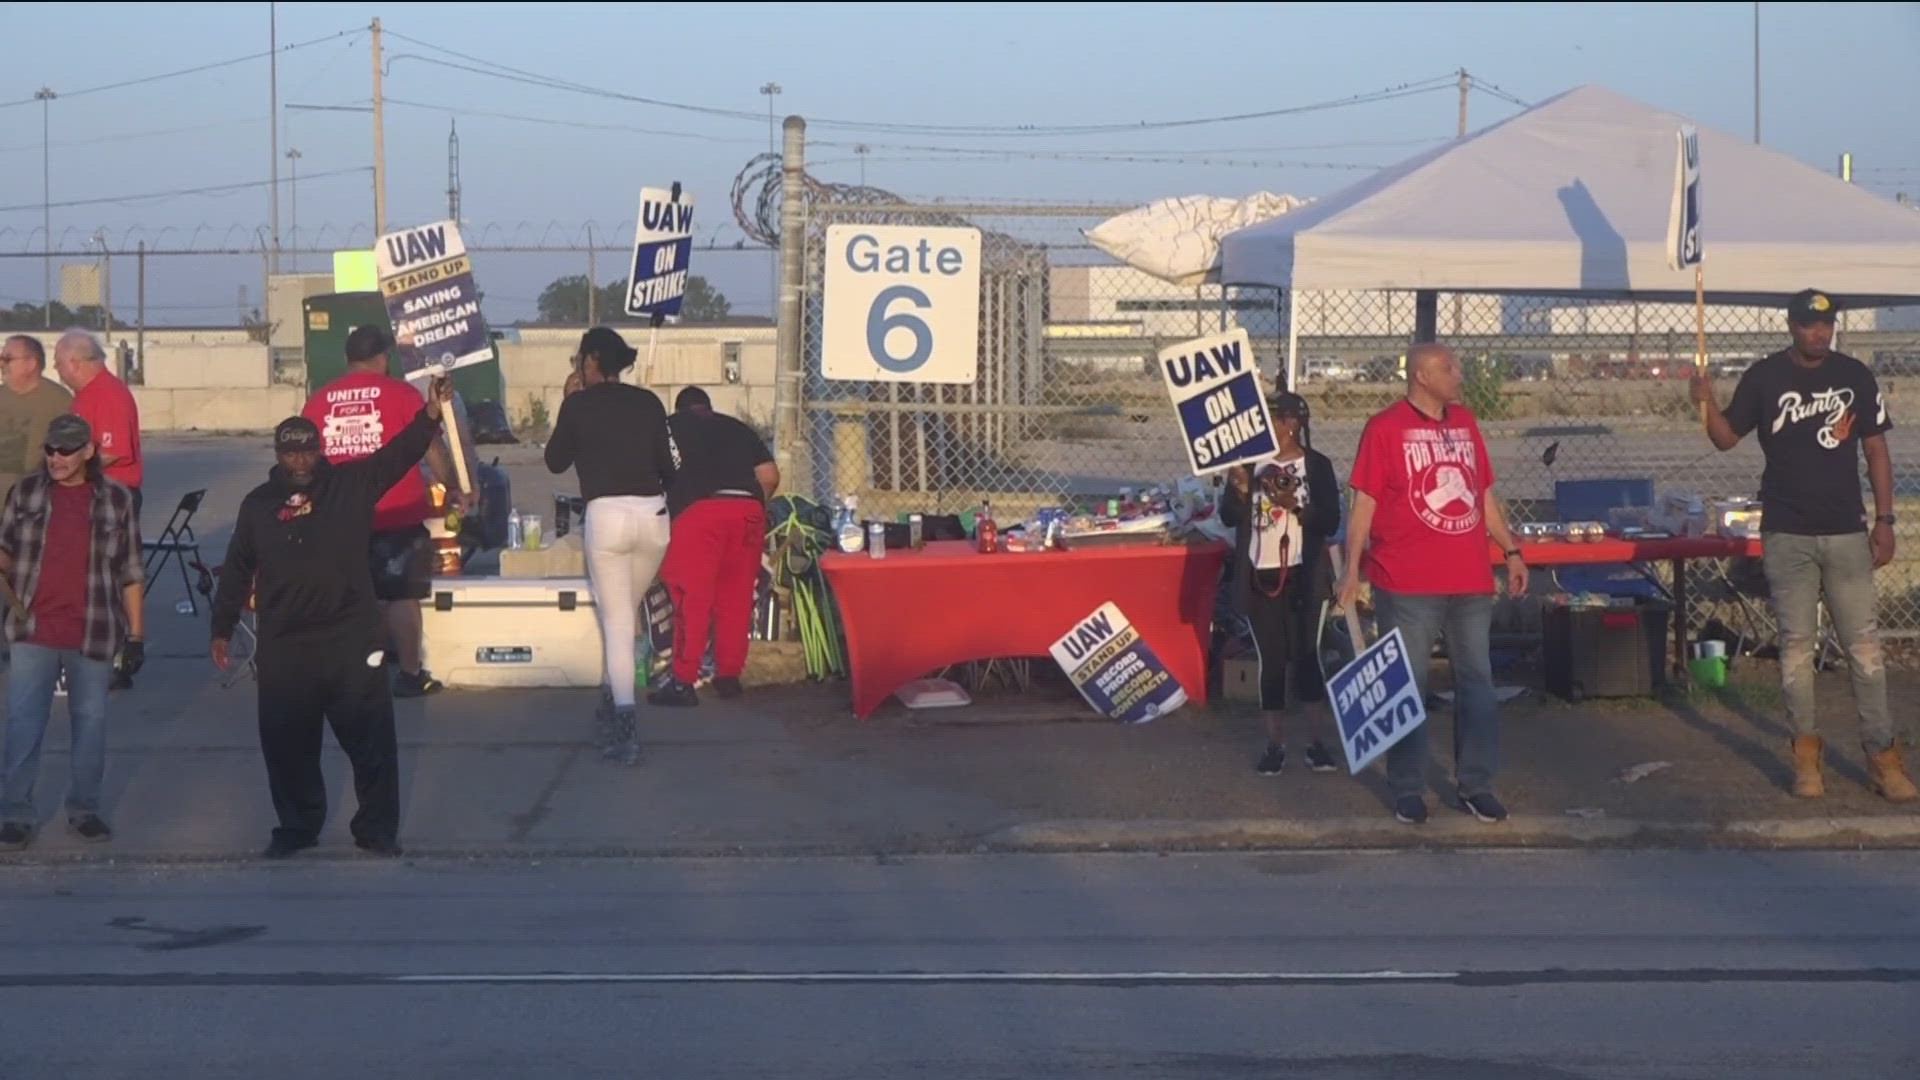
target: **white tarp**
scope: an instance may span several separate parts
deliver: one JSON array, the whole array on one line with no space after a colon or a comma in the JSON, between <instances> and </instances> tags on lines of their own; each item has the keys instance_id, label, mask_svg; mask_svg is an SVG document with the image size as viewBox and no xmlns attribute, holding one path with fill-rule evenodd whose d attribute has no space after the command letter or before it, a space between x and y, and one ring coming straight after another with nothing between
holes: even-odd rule
<instances>
[{"instance_id":1,"label":"white tarp","mask_svg":"<svg viewBox=\"0 0 1920 1080\"><path fill-rule=\"evenodd\" d=\"M1221 279L1224 283L1315 290L1444 290L1692 298L1692 271L1670 269L1665 251L1673 178L1675 129L1688 120L1591 85L1570 91L1476 135L1436 148L1289 214L1232 233L1221 241ZM1782 154L1703 126L1699 134L1711 254L1705 263L1706 289L1713 300L1767 302L1812 286L1832 292L1854 306L1920 301L1920 215Z\"/></svg>"},{"instance_id":2,"label":"white tarp","mask_svg":"<svg viewBox=\"0 0 1920 1080\"><path fill-rule=\"evenodd\" d=\"M1162 200L1108 220L1082 233L1099 250L1137 269L1167 281L1191 287L1215 280L1219 262L1219 242L1229 233L1275 218L1305 205L1306 199L1263 192L1241 199L1191 196Z\"/></svg>"}]
</instances>

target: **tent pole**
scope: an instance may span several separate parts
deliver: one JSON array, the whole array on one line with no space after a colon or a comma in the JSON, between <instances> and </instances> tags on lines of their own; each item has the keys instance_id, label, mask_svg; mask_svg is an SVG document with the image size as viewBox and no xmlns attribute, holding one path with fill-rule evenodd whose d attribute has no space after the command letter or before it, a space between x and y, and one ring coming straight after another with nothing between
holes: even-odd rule
<instances>
[{"instance_id":1,"label":"tent pole","mask_svg":"<svg viewBox=\"0 0 1920 1080\"><path fill-rule=\"evenodd\" d=\"M1298 385L1300 364L1299 349L1298 289L1291 287L1285 290L1287 305L1287 343L1285 375L1285 385L1289 392L1298 393Z\"/></svg>"}]
</instances>

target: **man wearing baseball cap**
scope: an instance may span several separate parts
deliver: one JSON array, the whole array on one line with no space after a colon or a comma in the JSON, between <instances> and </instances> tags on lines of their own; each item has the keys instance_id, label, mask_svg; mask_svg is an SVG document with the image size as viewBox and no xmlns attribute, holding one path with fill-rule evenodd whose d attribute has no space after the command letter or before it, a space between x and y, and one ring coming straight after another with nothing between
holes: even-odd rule
<instances>
[{"instance_id":1,"label":"man wearing baseball cap","mask_svg":"<svg viewBox=\"0 0 1920 1080\"><path fill-rule=\"evenodd\" d=\"M1792 345L1755 363L1744 372L1724 413L1718 406L1710 379L1696 373L1690 387L1694 402L1705 407L1708 440L1722 452L1756 430L1766 463L1761 481L1763 564L1779 628L1782 687L1794 736L1794 795L1809 799L1825 794L1821 765L1823 743L1816 726L1814 654L1819 633L1819 607L1823 598L1848 659L1860 729L1874 790L1890 801L1907 802L1920 797L1905 770L1888 706L1883 653L1877 625L1873 572L1891 561L1895 551L1892 465L1884 434L1893 426L1881 388L1868 365L1831 349L1839 303L1829 294L1811 288L1793 296L1786 307ZM1876 506L1869 530L1859 478L1863 450Z\"/></svg>"},{"instance_id":2,"label":"man wearing baseball cap","mask_svg":"<svg viewBox=\"0 0 1920 1080\"><path fill-rule=\"evenodd\" d=\"M285 419L275 429L276 466L241 503L214 602L211 653L216 666L226 668L230 638L250 591L256 596L259 615L257 662L259 731L272 799L279 821L264 857L282 859L316 844L327 815L326 786L320 763L323 723L329 723L353 767L358 808L350 826L357 846L375 855L398 855L400 795L391 688L382 666L385 636L367 553L378 501L403 475L416 468L440 430L442 411L452 392L449 379L436 378L419 413L397 436L369 456L336 466L327 461L319 428L303 415Z\"/></svg>"},{"instance_id":3,"label":"man wearing baseball cap","mask_svg":"<svg viewBox=\"0 0 1920 1080\"><path fill-rule=\"evenodd\" d=\"M0 776L0 850L18 849L30 843L37 823L33 795L41 750L56 685L64 671L68 685L71 747L69 791L65 802L68 825L83 841L104 842L113 836L101 813L109 690L116 654L130 675L144 662L143 576L137 516L131 491L103 474L94 429L77 414L62 414L50 420L42 444L44 467L17 482L0 511L0 570L19 602L8 606L7 629L12 645L3 772Z\"/></svg>"}]
</instances>

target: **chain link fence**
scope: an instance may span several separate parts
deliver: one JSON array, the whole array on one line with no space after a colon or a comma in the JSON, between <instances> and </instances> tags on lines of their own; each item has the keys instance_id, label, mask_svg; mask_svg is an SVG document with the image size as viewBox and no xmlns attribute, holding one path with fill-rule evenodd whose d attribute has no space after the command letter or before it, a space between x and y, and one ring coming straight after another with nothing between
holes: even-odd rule
<instances>
[{"instance_id":1,"label":"chain link fence","mask_svg":"<svg viewBox=\"0 0 1920 1080\"><path fill-rule=\"evenodd\" d=\"M1290 330L1297 334L1296 386L1314 408L1312 439L1345 479L1366 419L1404 394L1403 354L1414 333L1417 300L1412 292L1302 293L1291 300L1278 290L1175 286L1111 261L1086 242L1081 231L1133 206L1046 206L902 199L868 189L837 188L809 181L802 288L803 440L815 497L858 496L863 514L883 518L914 510L957 513L991 500L1001 521L1065 499L1103 499L1127 488L1172 484L1188 470L1154 356L1165 345L1237 325L1247 329L1268 379L1283 379ZM1658 493L1720 498L1756 496L1763 462L1755 438L1724 454L1708 444L1687 393L1696 344L1691 304L1441 293L1438 298L1438 336L1457 349L1467 366L1466 402L1481 419L1502 493L1515 522L1554 522L1557 483L1576 480L1651 479ZM977 226L983 233L979 375L971 386L939 386L830 381L822 376L824 236L834 224ZM1882 627L1897 638L1920 634L1920 432L1909 422L1889 433L1901 520L1899 558L1879 575ZM1837 347L1872 365L1886 389L1898 425L1905 388L1920 375L1920 312L1858 310L1844 314ZM1715 620L1751 640L1772 641L1775 629L1747 564L1704 561L1688 564L1696 632ZM1788 344L1782 308L1714 306L1707 309L1707 352L1723 404L1747 364Z\"/></svg>"}]
</instances>

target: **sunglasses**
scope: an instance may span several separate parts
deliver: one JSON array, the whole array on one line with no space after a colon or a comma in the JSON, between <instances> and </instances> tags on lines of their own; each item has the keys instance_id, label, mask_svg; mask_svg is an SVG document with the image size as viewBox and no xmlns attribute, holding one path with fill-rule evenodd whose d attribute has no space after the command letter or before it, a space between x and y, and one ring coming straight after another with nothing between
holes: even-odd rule
<instances>
[{"instance_id":1,"label":"sunglasses","mask_svg":"<svg viewBox=\"0 0 1920 1080\"><path fill-rule=\"evenodd\" d=\"M56 446L52 444L43 444L43 450L46 455L63 457L75 455L85 449L85 444L69 448Z\"/></svg>"}]
</instances>

